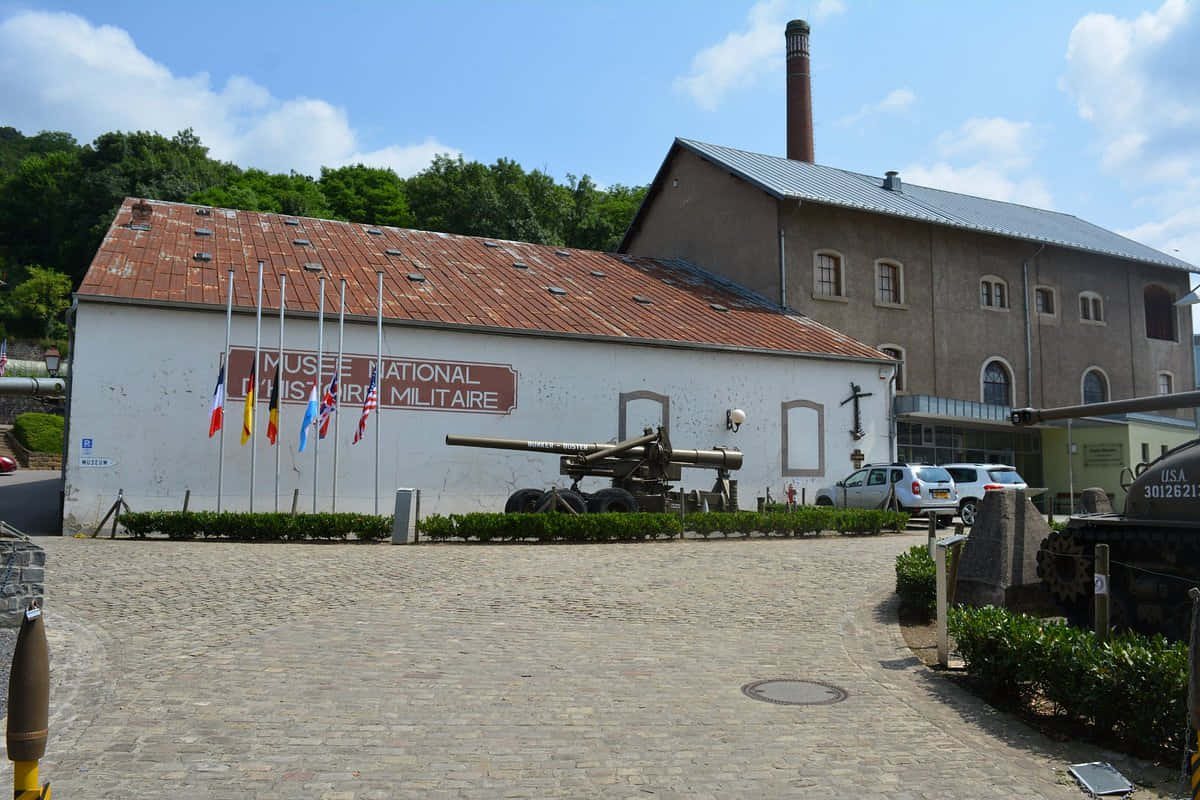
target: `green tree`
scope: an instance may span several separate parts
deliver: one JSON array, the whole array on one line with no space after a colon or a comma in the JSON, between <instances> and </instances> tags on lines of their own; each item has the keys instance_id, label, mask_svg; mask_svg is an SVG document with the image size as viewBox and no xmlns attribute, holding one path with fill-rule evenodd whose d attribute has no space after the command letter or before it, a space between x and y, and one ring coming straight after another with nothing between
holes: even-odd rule
<instances>
[{"instance_id":1,"label":"green tree","mask_svg":"<svg viewBox=\"0 0 1200 800\"><path fill-rule=\"evenodd\" d=\"M192 194L188 198L188 202L210 205L226 208L301 216L328 218L332 212L320 187L311 177L294 172L287 174L273 174L255 169L243 171L236 170L222 183Z\"/></svg>"},{"instance_id":2,"label":"green tree","mask_svg":"<svg viewBox=\"0 0 1200 800\"><path fill-rule=\"evenodd\" d=\"M319 185L334 218L357 222L404 227L413 225L413 218L408 206L404 182L392 169L373 168L360 164L334 169L322 167Z\"/></svg>"},{"instance_id":3,"label":"green tree","mask_svg":"<svg viewBox=\"0 0 1200 800\"><path fill-rule=\"evenodd\" d=\"M10 314L25 325L32 324L38 335L48 338L63 337L66 333L66 326L62 316L70 305L71 281L67 275L35 265L27 267L28 277L13 289L9 298Z\"/></svg>"}]
</instances>

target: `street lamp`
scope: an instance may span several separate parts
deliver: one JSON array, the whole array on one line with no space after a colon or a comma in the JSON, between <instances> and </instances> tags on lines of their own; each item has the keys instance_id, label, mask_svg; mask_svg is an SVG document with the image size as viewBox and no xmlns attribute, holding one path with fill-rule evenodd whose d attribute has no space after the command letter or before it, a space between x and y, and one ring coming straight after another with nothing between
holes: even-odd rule
<instances>
[{"instance_id":1,"label":"street lamp","mask_svg":"<svg viewBox=\"0 0 1200 800\"><path fill-rule=\"evenodd\" d=\"M44 355L45 364L50 377L57 377L57 373L59 369L61 357L59 350L54 345L46 348Z\"/></svg>"}]
</instances>

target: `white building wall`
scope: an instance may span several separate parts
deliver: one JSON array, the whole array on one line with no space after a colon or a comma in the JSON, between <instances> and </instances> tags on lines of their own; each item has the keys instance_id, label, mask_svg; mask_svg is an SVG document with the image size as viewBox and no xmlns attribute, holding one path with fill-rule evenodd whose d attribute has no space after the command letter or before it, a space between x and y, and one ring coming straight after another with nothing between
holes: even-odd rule
<instances>
[{"instance_id":1,"label":"white building wall","mask_svg":"<svg viewBox=\"0 0 1200 800\"><path fill-rule=\"evenodd\" d=\"M679 448L737 447L745 453L744 467L732 474L740 483L740 506L750 510L768 486L778 500L789 481L813 499L814 491L851 471L850 453L858 448L869 462L889 460L887 368L867 363L394 326L384 326L384 356L509 364L517 373L517 407L506 415L385 408L370 420L366 441L352 445L360 404L343 400L338 450L338 511L372 512L375 507L375 436L382 435L379 511L390 514L396 486L422 489L422 514L502 509L506 497L517 488L567 485L555 455L447 447L443 436L450 433L544 440L607 441L617 437L621 394L642 391L669 396L671 442ZM191 509L216 508L218 439L207 437L210 404L225 336L224 314L81 301L77 317L64 518L67 533L97 523L122 488L133 510L179 509L189 488ZM294 489L300 488L300 511L313 509L313 438L305 454L296 451L303 404L284 404L281 409L279 509L289 510ZM251 445L239 446L243 401L232 400L226 404L223 509L246 510L249 504ZM268 392L259 390L254 510L274 510L275 450L265 439ZM319 445L318 510L329 511L332 503L333 433ZM288 350L316 350L316 320L288 319L285 336ZM376 349L375 325L346 323L345 352L373 355ZM641 398L627 405L627 435L657 421L658 404ZM824 474L784 475L784 449L794 469L815 472L818 448L814 407L820 407L824 428ZM863 438L852 438L853 403L843 404L852 380L872 395L861 400ZM253 348L255 322L252 315L234 315L232 345ZM684 469L684 488L709 488L716 475L710 470ZM264 314L262 347L277 348L277 319ZM725 409L742 407L748 418L737 433L726 430ZM337 352L337 319L326 322L325 350ZM805 402L792 410L784 448L784 403ZM589 478L582 488L594 491L606 484Z\"/></svg>"}]
</instances>

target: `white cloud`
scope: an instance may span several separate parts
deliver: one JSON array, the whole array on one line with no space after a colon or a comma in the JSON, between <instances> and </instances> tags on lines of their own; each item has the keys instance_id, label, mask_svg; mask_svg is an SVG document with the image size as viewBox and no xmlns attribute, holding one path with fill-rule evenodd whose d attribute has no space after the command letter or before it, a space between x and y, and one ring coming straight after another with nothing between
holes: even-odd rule
<instances>
[{"instance_id":1,"label":"white cloud","mask_svg":"<svg viewBox=\"0 0 1200 800\"><path fill-rule=\"evenodd\" d=\"M786 22L795 15L795 4L789 0L761 0L749 10L744 29L731 32L720 42L700 51L693 57L690 74L675 79L675 90L687 93L702 109L715 110L730 92L754 86L764 75L774 71L782 72L785 57L784 32ZM818 0L809 7L811 18L817 21L845 12L844 0Z\"/></svg>"},{"instance_id":2,"label":"white cloud","mask_svg":"<svg viewBox=\"0 0 1200 800\"><path fill-rule=\"evenodd\" d=\"M419 171L436 152L459 152L430 138L419 144L391 146L365 153L343 109L317 98L280 99L247 77L233 76L219 90L212 87L209 75L178 76L140 51L127 31L110 25L94 26L77 14L24 12L0 21L0 97L4 97L4 123L30 133L46 129L68 131L84 142L110 130L153 130L168 136L190 126L216 158L271 171L294 170L315 176L322 165L335 166L358 162L395 169L404 176Z\"/></svg>"},{"instance_id":3,"label":"white cloud","mask_svg":"<svg viewBox=\"0 0 1200 800\"><path fill-rule=\"evenodd\" d=\"M881 101L862 105L859 110L838 120L836 124L843 127L847 127L879 114L900 112L910 107L916 100L916 95L912 90L906 87L891 90Z\"/></svg>"},{"instance_id":4,"label":"white cloud","mask_svg":"<svg viewBox=\"0 0 1200 800\"><path fill-rule=\"evenodd\" d=\"M968 119L956 129L940 133L934 142L937 158L933 164L914 163L908 166L901 173L902 179L916 184L1042 208L1053 208L1053 197L1044 180L1030 171L1036 146L1032 123L995 117Z\"/></svg>"},{"instance_id":5,"label":"white cloud","mask_svg":"<svg viewBox=\"0 0 1200 800\"><path fill-rule=\"evenodd\" d=\"M1094 127L1101 166L1116 176L1123 186L1143 194L1134 207L1152 220L1132 227L1124 234L1195 264L1200 263L1200 137L1195 133L1200 127L1200 15L1195 0L1166 0L1156 9L1130 18L1094 13L1083 16L1072 29L1066 52L1066 69L1058 83L1074 102L1079 116Z\"/></svg>"}]
</instances>

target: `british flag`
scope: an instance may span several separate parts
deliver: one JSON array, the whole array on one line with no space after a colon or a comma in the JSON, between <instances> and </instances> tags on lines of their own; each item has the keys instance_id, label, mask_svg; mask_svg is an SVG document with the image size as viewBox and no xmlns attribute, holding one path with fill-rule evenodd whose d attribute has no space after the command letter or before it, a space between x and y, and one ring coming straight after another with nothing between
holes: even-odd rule
<instances>
[{"instance_id":1,"label":"british flag","mask_svg":"<svg viewBox=\"0 0 1200 800\"><path fill-rule=\"evenodd\" d=\"M337 409L337 405L339 389L338 382L338 375L335 373L331 380L321 401L318 420L319 430L319 438L324 439L327 434L330 420Z\"/></svg>"},{"instance_id":2,"label":"british flag","mask_svg":"<svg viewBox=\"0 0 1200 800\"><path fill-rule=\"evenodd\" d=\"M371 375L366 396L356 432L353 439L353 443L357 443L365 437L366 425L370 412L378 408L377 389L377 378L375 365L372 365Z\"/></svg>"}]
</instances>

